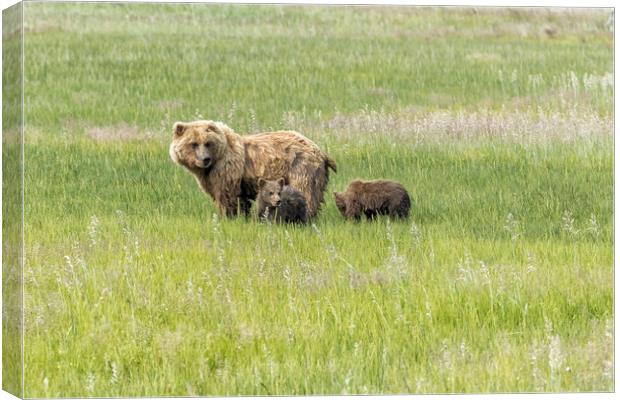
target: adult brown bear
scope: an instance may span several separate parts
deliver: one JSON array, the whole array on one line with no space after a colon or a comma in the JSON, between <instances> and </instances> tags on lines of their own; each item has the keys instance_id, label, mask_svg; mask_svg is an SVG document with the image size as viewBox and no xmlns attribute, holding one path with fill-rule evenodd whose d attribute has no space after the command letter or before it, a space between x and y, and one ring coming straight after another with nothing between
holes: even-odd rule
<instances>
[{"instance_id":1,"label":"adult brown bear","mask_svg":"<svg viewBox=\"0 0 620 400\"><path fill-rule=\"evenodd\" d=\"M324 199L324 194L329 178L329 168L336 172L336 164L310 140L296 131L276 131L243 136L236 133L224 123L206 120L190 122L176 122L169 152L173 161L189 170L194 176L202 190L213 198L221 212L229 216L236 215L239 210L248 215L251 205L250 201L256 198L258 186L258 179L273 180L284 178L286 184L294 187L301 191L307 202L309 218L315 217Z\"/></svg>"}]
</instances>

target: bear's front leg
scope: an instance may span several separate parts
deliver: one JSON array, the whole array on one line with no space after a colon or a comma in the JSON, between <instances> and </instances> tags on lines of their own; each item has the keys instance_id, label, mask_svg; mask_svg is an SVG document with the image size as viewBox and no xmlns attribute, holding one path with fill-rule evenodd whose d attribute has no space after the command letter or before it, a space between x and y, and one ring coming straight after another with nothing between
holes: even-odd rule
<instances>
[{"instance_id":1,"label":"bear's front leg","mask_svg":"<svg viewBox=\"0 0 620 400\"><path fill-rule=\"evenodd\" d=\"M249 217L250 215L251 208L252 206L251 199L247 197L242 196L238 198L238 210L243 213L245 217Z\"/></svg>"},{"instance_id":2,"label":"bear's front leg","mask_svg":"<svg viewBox=\"0 0 620 400\"><path fill-rule=\"evenodd\" d=\"M249 198L242 197L238 197L232 201L228 204L221 207L222 213L229 217L234 217L242 213L246 217L250 216L250 213L252 204Z\"/></svg>"},{"instance_id":3,"label":"bear's front leg","mask_svg":"<svg viewBox=\"0 0 620 400\"><path fill-rule=\"evenodd\" d=\"M236 203L225 205L220 206L220 211L227 217L234 217L237 215L238 211L237 203L235 202Z\"/></svg>"},{"instance_id":4,"label":"bear's front leg","mask_svg":"<svg viewBox=\"0 0 620 400\"><path fill-rule=\"evenodd\" d=\"M226 206L221 208L223 214L224 214L228 217L233 217L239 215L241 212L247 218L250 214L251 204L250 200L242 197L237 197L235 200Z\"/></svg>"},{"instance_id":5,"label":"bear's front leg","mask_svg":"<svg viewBox=\"0 0 620 400\"><path fill-rule=\"evenodd\" d=\"M243 212L246 217L249 217L252 205L252 201L256 200L257 192L256 194L256 189L251 181L246 180L242 180L240 187L240 193L238 198L239 210L241 212Z\"/></svg>"},{"instance_id":6,"label":"bear's front leg","mask_svg":"<svg viewBox=\"0 0 620 400\"><path fill-rule=\"evenodd\" d=\"M229 198L222 198L216 199L216 203L221 214L227 217L235 217L238 213L238 197L237 196Z\"/></svg>"},{"instance_id":7,"label":"bear's front leg","mask_svg":"<svg viewBox=\"0 0 620 400\"><path fill-rule=\"evenodd\" d=\"M372 209L366 209L365 208L364 213L367 219L371 220L375 218L376 217L378 213L376 210Z\"/></svg>"}]
</instances>

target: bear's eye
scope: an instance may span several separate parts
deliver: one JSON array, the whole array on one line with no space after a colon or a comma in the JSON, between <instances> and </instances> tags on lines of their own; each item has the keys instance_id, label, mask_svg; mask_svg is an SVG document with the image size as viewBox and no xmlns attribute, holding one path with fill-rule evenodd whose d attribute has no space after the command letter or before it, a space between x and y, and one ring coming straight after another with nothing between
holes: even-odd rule
<instances>
[{"instance_id":1,"label":"bear's eye","mask_svg":"<svg viewBox=\"0 0 620 400\"><path fill-rule=\"evenodd\" d=\"M212 142L207 142L206 145L207 149L208 148L212 146Z\"/></svg>"},{"instance_id":2,"label":"bear's eye","mask_svg":"<svg viewBox=\"0 0 620 400\"><path fill-rule=\"evenodd\" d=\"M269 195L273 195L275 193L271 192L270 191Z\"/></svg>"},{"instance_id":3,"label":"bear's eye","mask_svg":"<svg viewBox=\"0 0 620 400\"><path fill-rule=\"evenodd\" d=\"M196 142L192 143L191 144L192 148L195 149L198 147L198 143L194 143Z\"/></svg>"}]
</instances>

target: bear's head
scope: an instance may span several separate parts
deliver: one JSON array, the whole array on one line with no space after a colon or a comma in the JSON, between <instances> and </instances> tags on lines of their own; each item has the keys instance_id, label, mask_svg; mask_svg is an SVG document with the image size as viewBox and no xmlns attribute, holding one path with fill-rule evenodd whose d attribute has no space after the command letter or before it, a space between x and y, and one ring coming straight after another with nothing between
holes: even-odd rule
<instances>
[{"instance_id":1,"label":"bear's head","mask_svg":"<svg viewBox=\"0 0 620 400\"><path fill-rule=\"evenodd\" d=\"M191 169L209 169L215 165L217 161L222 159L225 154L227 147L227 139L225 133L227 128L222 122L206 121L195 121L190 123L182 122L175 122L173 129L174 130L172 143L169 150L171 158L177 163Z\"/></svg>"},{"instance_id":2,"label":"bear's head","mask_svg":"<svg viewBox=\"0 0 620 400\"><path fill-rule=\"evenodd\" d=\"M258 182L258 199L264 204L270 207L276 207L280 205L281 199L281 192L284 185L284 179L280 178L277 180L266 180L262 178L259 178L257 184Z\"/></svg>"},{"instance_id":3,"label":"bear's head","mask_svg":"<svg viewBox=\"0 0 620 400\"><path fill-rule=\"evenodd\" d=\"M344 193L341 193L333 192L336 205L342 216L346 217L347 206L346 201L346 197Z\"/></svg>"}]
</instances>

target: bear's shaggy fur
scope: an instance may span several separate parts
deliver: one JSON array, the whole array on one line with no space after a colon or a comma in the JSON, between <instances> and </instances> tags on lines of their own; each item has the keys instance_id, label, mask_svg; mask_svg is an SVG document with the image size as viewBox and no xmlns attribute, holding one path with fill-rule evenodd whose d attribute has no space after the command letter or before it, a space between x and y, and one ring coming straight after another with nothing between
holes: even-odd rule
<instances>
[{"instance_id":1,"label":"bear's shaggy fur","mask_svg":"<svg viewBox=\"0 0 620 400\"><path fill-rule=\"evenodd\" d=\"M258 184L259 190L256 201L257 205L257 210L259 217L264 218L281 223L296 223L305 224L307 221L307 207L305 198L300 191L289 185L284 186L284 179L272 180L265 180L259 177Z\"/></svg>"},{"instance_id":2,"label":"bear's shaggy fur","mask_svg":"<svg viewBox=\"0 0 620 400\"><path fill-rule=\"evenodd\" d=\"M324 193L329 177L328 168L336 172L336 163L319 149L317 145L299 133L291 131L277 131L245 136L239 135L223 123L206 120L187 122L176 122L169 154L173 161L189 170L193 174L202 190L213 198L222 213L232 217L240 210L248 216L252 201L256 198L259 178L274 180L283 176L286 184L293 186L300 190L307 202L308 217L312 218L316 215L324 199Z\"/></svg>"},{"instance_id":3,"label":"bear's shaggy fur","mask_svg":"<svg viewBox=\"0 0 620 400\"><path fill-rule=\"evenodd\" d=\"M340 212L345 218L359 220L362 213L369 219L373 218L377 215L388 215L395 218L404 218L408 217L411 205L410 197L405 188L400 184L393 181L383 180L365 181L357 180L350 183L345 192L341 193L334 192L335 202Z\"/></svg>"}]
</instances>

